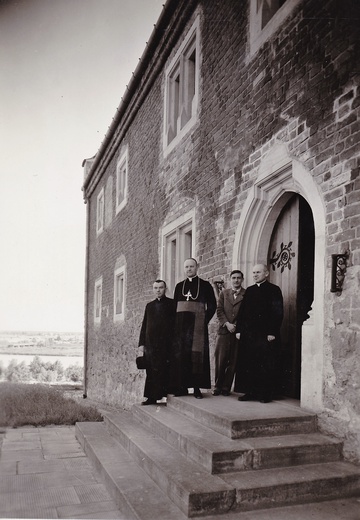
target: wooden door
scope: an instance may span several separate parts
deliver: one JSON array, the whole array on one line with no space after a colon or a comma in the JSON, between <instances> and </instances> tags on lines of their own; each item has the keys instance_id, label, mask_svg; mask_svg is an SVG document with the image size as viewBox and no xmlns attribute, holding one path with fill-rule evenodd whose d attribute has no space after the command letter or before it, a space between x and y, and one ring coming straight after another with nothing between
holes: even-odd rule
<instances>
[{"instance_id":1,"label":"wooden door","mask_svg":"<svg viewBox=\"0 0 360 520\"><path fill-rule=\"evenodd\" d=\"M301 328L304 321L308 318L308 314L313 298L314 243L314 227L311 209L304 199L298 195L294 195L284 207L275 224L269 247L268 261L270 268L269 280L281 288L284 300L284 318L281 331L282 348L281 353L281 369L279 391L284 395L298 399L300 395L301 355Z\"/></svg>"}]
</instances>

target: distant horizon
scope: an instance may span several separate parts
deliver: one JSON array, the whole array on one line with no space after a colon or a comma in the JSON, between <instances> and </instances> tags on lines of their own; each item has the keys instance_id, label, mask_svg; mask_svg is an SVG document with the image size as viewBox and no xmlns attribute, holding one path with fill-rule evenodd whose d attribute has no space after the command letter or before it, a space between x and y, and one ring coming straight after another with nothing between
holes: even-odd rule
<instances>
[{"instance_id":1,"label":"distant horizon","mask_svg":"<svg viewBox=\"0 0 360 520\"><path fill-rule=\"evenodd\" d=\"M76 330L61 330L55 329L49 330L45 330L33 329L35 330L27 329L8 329L4 330L0 330L0 334L5 333L9 334L10 333L23 333L21 334L29 333L33 334L38 333L43 333L41 334L48 333L77 334L83 334L85 330L79 331L81 330L74 331Z\"/></svg>"}]
</instances>

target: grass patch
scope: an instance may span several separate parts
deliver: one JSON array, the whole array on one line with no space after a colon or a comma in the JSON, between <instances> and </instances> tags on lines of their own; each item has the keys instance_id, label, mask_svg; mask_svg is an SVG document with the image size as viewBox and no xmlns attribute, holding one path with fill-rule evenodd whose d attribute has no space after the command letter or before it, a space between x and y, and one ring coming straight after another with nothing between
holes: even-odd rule
<instances>
[{"instance_id":1,"label":"grass patch","mask_svg":"<svg viewBox=\"0 0 360 520\"><path fill-rule=\"evenodd\" d=\"M0 427L18 427L27 425L34 426L59 425L72 425L77 422L92 421L102 421L103 419L101 415L95 407L91 406L83 405L70 398L64 397L61 390L46 385L38 384L8 383L4 382L0 384Z\"/></svg>"}]
</instances>

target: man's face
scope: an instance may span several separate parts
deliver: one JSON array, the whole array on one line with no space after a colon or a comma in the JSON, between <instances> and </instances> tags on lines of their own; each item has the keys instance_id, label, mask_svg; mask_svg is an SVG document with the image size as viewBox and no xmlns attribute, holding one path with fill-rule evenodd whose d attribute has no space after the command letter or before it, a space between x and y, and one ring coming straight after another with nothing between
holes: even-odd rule
<instances>
[{"instance_id":1,"label":"man's face","mask_svg":"<svg viewBox=\"0 0 360 520\"><path fill-rule=\"evenodd\" d=\"M234 273L231 277L231 284L233 289L236 290L240 289L241 285L242 285L243 279L240 273Z\"/></svg>"},{"instance_id":2,"label":"man's face","mask_svg":"<svg viewBox=\"0 0 360 520\"><path fill-rule=\"evenodd\" d=\"M260 283L264 281L267 278L268 274L267 268L263 265L261 264L257 264L259 265L255 265L253 269L253 278L255 283Z\"/></svg>"},{"instance_id":3,"label":"man's face","mask_svg":"<svg viewBox=\"0 0 360 520\"><path fill-rule=\"evenodd\" d=\"M165 294L166 289L164 283L162 282L154 282L153 287L153 291L155 295L156 298L162 298Z\"/></svg>"},{"instance_id":4,"label":"man's face","mask_svg":"<svg viewBox=\"0 0 360 520\"><path fill-rule=\"evenodd\" d=\"M192 278L196 276L197 272L197 265L195 261L193 260L186 260L184 264L184 268L185 276L189 278Z\"/></svg>"}]
</instances>

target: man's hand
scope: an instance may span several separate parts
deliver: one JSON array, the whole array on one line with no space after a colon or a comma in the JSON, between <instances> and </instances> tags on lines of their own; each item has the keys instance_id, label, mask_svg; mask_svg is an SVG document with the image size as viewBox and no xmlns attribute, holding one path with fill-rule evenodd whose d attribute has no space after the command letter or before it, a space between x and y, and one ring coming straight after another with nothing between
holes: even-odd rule
<instances>
[{"instance_id":1,"label":"man's hand","mask_svg":"<svg viewBox=\"0 0 360 520\"><path fill-rule=\"evenodd\" d=\"M275 340L275 336L272 335L268 335L267 337L267 341L271 342Z\"/></svg>"},{"instance_id":2,"label":"man's hand","mask_svg":"<svg viewBox=\"0 0 360 520\"><path fill-rule=\"evenodd\" d=\"M236 333L236 339L240 340L240 333Z\"/></svg>"},{"instance_id":3,"label":"man's hand","mask_svg":"<svg viewBox=\"0 0 360 520\"><path fill-rule=\"evenodd\" d=\"M226 322L225 325L228 330L230 333L234 333L236 329L236 326L235 325L230 323L231 322Z\"/></svg>"}]
</instances>

